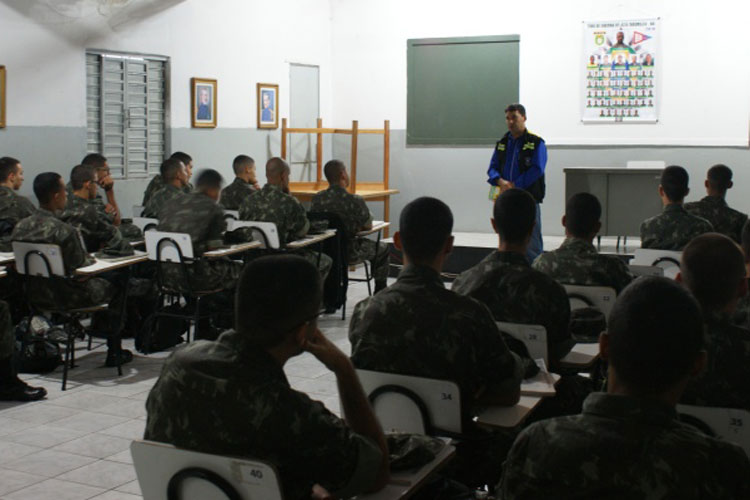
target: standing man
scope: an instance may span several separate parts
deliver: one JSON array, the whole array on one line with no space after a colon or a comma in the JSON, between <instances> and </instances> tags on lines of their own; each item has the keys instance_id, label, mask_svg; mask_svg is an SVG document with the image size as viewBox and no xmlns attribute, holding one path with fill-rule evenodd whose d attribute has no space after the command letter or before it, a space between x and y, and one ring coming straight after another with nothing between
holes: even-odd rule
<instances>
[{"instance_id":1,"label":"standing man","mask_svg":"<svg viewBox=\"0 0 750 500\"><path fill-rule=\"evenodd\" d=\"M488 183L493 186L497 186L501 192L514 187L528 191L537 203L536 222L526 255L530 263L543 252L540 206L545 194L545 182L544 173L547 161L547 150L544 140L540 137L529 132L526 127L526 110L522 104L511 104L505 109L506 121L509 131L497 142L488 171Z\"/></svg>"}]
</instances>

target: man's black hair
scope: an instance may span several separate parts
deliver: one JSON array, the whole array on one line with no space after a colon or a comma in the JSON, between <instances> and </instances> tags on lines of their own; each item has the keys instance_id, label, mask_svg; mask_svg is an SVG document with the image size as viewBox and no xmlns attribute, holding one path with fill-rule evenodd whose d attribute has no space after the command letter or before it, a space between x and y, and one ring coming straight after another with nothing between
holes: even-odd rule
<instances>
[{"instance_id":1,"label":"man's black hair","mask_svg":"<svg viewBox=\"0 0 750 500\"><path fill-rule=\"evenodd\" d=\"M33 190L38 200L40 205L47 205L59 191L65 189L64 185L60 182L62 177L56 172L47 172L36 175L33 184Z\"/></svg>"},{"instance_id":2,"label":"man's black hair","mask_svg":"<svg viewBox=\"0 0 750 500\"><path fill-rule=\"evenodd\" d=\"M498 234L503 241L507 243L522 244L531 233L536 219L536 201L527 191L516 188L512 188L501 193L495 201L493 211L493 216Z\"/></svg>"},{"instance_id":3,"label":"man's black hair","mask_svg":"<svg viewBox=\"0 0 750 500\"><path fill-rule=\"evenodd\" d=\"M105 168L105 164L107 163L107 158L102 155L98 153L90 153L85 156L81 162L82 165L87 165L92 167L96 169L100 169Z\"/></svg>"},{"instance_id":4,"label":"man's black hair","mask_svg":"<svg viewBox=\"0 0 750 500\"><path fill-rule=\"evenodd\" d=\"M0 183L5 183L8 179L11 174L17 173L20 161L14 158L10 157L2 157L0 160Z\"/></svg>"},{"instance_id":5,"label":"man's black hair","mask_svg":"<svg viewBox=\"0 0 750 500\"><path fill-rule=\"evenodd\" d=\"M514 104L509 104L505 109L505 113L517 111L520 115L526 118L526 112L525 108L522 104L518 103L512 103Z\"/></svg>"},{"instance_id":6,"label":"man's black hair","mask_svg":"<svg viewBox=\"0 0 750 500\"><path fill-rule=\"evenodd\" d=\"M163 162L160 167L160 174L165 182L169 182L177 178L181 165L185 165L182 161L174 157L170 157Z\"/></svg>"},{"instance_id":7,"label":"man's black hair","mask_svg":"<svg viewBox=\"0 0 750 500\"><path fill-rule=\"evenodd\" d=\"M93 181L95 180L95 168L89 164L82 164L74 167L71 172L70 180L73 190L80 190L86 182Z\"/></svg>"},{"instance_id":8,"label":"man's black hair","mask_svg":"<svg viewBox=\"0 0 750 500\"><path fill-rule=\"evenodd\" d=\"M687 244L682 253L680 270L683 282L691 291L706 312L721 310L733 300L737 295L739 285L745 277L746 271L743 252L733 240L723 234L715 233L707 233L694 238Z\"/></svg>"},{"instance_id":9,"label":"man's black hair","mask_svg":"<svg viewBox=\"0 0 750 500\"><path fill-rule=\"evenodd\" d=\"M184 152L178 152L180 151L173 153L170 158L174 158L180 161L187 167L192 161L192 157Z\"/></svg>"},{"instance_id":10,"label":"man's black hair","mask_svg":"<svg viewBox=\"0 0 750 500\"><path fill-rule=\"evenodd\" d=\"M207 189L215 189L220 190L223 183L223 178L219 172L213 169L204 169L199 172L196 178L196 190L203 191Z\"/></svg>"},{"instance_id":11,"label":"man's black hair","mask_svg":"<svg viewBox=\"0 0 750 500\"><path fill-rule=\"evenodd\" d=\"M688 193L689 177L688 173L683 167L674 165L666 167L662 173L660 183L668 199L673 202L681 202Z\"/></svg>"},{"instance_id":12,"label":"man's black hair","mask_svg":"<svg viewBox=\"0 0 750 500\"><path fill-rule=\"evenodd\" d=\"M614 369L620 382L629 389L640 395L655 395L667 391L689 374L702 347L703 323L699 304L686 288L673 280L661 277L642 277L635 280L623 290L617 298L608 319L609 351L609 361Z\"/></svg>"},{"instance_id":13,"label":"man's black hair","mask_svg":"<svg viewBox=\"0 0 750 500\"><path fill-rule=\"evenodd\" d=\"M721 192L726 192L730 187L732 183L733 172L729 167L723 164L717 164L708 169L707 176L707 180L712 188Z\"/></svg>"},{"instance_id":14,"label":"man's black hair","mask_svg":"<svg viewBox=\"0 0 750 500\"><path fill-rule=\"evenodd\" d=\"M566 204L566 229L572 236L580 238L589 237L594 232L601 217L601 205L597 197L589 193L577 193L570 198Z\"/></svg>"},{"instance_id":15,"label":"man's black hair","mask_svg":"<svg viewBox=\"0 0 750 500\"><path fill-rule=\"evenodd\" d=\"M281 343L291 331L316 317L320 307L322 292L319 274L315 266L300 256L286 254L266 256L255 259L246 265L238 281L235 297L235 328L240 333L248 335L252 343L262 348L271 348Z\"/></svg>"},{"instance_id":16,"label":"man's black hair","mask_svg":"<svg viewBox=\"0 0 750 500\"><path fill-rule=\"evenodd\" d=\"M431 261L440 253L451 234L453 225L453 218L450 208L445 203L438 199L430 197L420 197L407 204L402 211L399 220L399 230L404 252L412 262L418 263Z\"/></svg>"},{"instance_id":17,"label":"man's black hair","mask_svg":"<svg viewBox=\"0 0 750 500\"><path fill-rule=\"evenodd\" d=\"M236 176L242 173L245 167L252 167L255 163L254 159L246 155L238 155L233 161L232 167Z\"/></svg>"},{"instance_id":18,"label":"man's black hair","mask_svg":"<svg viewBox=\"0 0 750 500\"><path fill-rule=\"evenodd\" d=\"M337 184L341 177L342 172L345 171L345 164L340 160L334 159L327 162L324 167L324 174L327 180L331 184Z\"/></svg>"}]
</instances>

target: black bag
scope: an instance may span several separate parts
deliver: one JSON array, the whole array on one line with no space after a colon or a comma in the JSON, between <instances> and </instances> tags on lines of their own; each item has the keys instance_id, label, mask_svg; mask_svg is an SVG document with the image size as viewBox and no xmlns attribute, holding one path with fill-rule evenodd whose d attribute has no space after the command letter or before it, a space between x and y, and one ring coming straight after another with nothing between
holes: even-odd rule
<instances>
[{"instance_id":1,"label":"black bag","mask_svg":"<svg viewBox=\"0 0 750 500\"><path fill-rule=\"evenodd\" d=\"M178 344L184 341L182 335L188 331L189 322L185 319L162 316L152 314L145 320L143 330L137 334L135 338L135 346L138 351L145 354L161 351ZM179 312L183 307L179 304L174 304L164 309L164 312Z\"/></svg>"},{"instance_id":2,"label":"black bag","mask_svg":"<svg viewBox=\"0 0 750 500\"><path fill-rule=\"evenodd\" d=\"M606 318L602 311L595 307L585 307L572 310L570 319L569 330L573 339L579 342L594 342L598 341L600 333L606 330Z\"/></svg>"},{"instance_id":3,"label":"black bag","mask_svg":"<svg viewBox=\"0 0 750 500\"><path fill-rule=\"evenodd\" d=\"M59 328L53 328L40 333L35 333L31 331L28 318L24 318L16 328L16 347L15 351L17 371L23 373L29 373L42 374L51 372L63 363L60 347L58 343L49 339L48 335L55 331L59 331ZM64 341L65 333L61 332L56 338Z\"/></svg>"}]
</instances>

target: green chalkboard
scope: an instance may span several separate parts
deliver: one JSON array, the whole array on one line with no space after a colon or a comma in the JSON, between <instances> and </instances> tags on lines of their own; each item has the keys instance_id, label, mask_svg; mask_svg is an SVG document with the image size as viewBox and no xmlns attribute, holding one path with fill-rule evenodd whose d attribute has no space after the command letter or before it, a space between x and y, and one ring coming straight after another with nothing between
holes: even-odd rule
<instances>
[{"instance_id":1,"label":"green chalkboard","mask_svg":"<svg viewBox=\"0 0 750 500\"><path fill-rule=\"evenodd\" d=\"M519 94L519 35L506 35L501 36L419 39L407 39L407 144L418 145L451 144L455 145L474 144L493 144L506 130L504 110L508 104L518 102Z\"/></svg>"}]
</instances>

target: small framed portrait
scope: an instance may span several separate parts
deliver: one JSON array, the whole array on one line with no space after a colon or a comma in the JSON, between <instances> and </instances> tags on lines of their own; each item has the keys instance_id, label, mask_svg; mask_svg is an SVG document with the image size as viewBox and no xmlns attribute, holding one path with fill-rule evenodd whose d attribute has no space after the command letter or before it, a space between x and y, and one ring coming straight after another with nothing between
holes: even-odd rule
<instances>
[{"instance_id":1,"label":"small framed portrait","mask_svg":"<svg viewBox=\"0 0 750 500\"><path fill-rule=\"evenodd\" d=\"M6 128L6 71L5 66L0 65L0 128Z\"/></svg>"},{"instance_id":2,"label":"small framed portrait","mask_svg":"<svg viewBox=\"0 0 750 500\"><path fill-rule=\"evenodd\" d=\"M257 83L257 128L262 129L278 129L278 84Z\"/></svg>"},{"instance_id":3,"label":"small framed portrait","mask_svg":"<svg viewBox=\"0 0 750 500\"><path fill-rule=\"evenodd\" d=\"M215 128L217 125L217 81L213 79L191 78L191 126L195 128Z\"/></svg>"}]
</instances>

